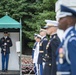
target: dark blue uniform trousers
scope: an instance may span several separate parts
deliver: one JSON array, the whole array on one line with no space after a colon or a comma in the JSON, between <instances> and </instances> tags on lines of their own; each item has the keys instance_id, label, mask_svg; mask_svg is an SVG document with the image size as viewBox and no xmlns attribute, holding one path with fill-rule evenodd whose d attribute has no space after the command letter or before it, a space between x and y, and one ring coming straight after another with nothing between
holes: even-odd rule
<instances>
[{"instance_id":1,"label":"dark blue uniform trousers","mask_svg":"<svg viewBox=\"0 0 76 75\"><path fill-rule=\"evenodd\" d=\"M8 70L8 64L9 58L9 54L5 54L5 56L3 52L2 55L2 70Z\"/></svg>"},{"instance_id":2,"label":"dark blue uniform trousers","mask_svg":"<svg viewBox=\"0 0 76 75\"><path fill-rule=\"evenodd\" d=\"M42 62L40 65L39 63L40 75L43 75L43 67Z\"/></svg>"}]
</instances>

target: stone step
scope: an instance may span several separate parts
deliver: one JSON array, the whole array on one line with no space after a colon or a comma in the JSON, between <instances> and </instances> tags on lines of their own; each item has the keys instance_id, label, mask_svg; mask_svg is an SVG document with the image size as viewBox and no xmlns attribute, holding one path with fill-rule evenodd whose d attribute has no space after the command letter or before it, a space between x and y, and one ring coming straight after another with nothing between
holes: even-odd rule
<instances>
[{"instance_id":1,"label":"stone step","mask_svg":"<svg viewBox=\"0 0 76 75\"><path fill-rule=\"evenodd\" d=\"M20 71L12 70L7 70L9 71L5 72L0 71L0 75L20 75Z\"/></svg>"}]
</instances>

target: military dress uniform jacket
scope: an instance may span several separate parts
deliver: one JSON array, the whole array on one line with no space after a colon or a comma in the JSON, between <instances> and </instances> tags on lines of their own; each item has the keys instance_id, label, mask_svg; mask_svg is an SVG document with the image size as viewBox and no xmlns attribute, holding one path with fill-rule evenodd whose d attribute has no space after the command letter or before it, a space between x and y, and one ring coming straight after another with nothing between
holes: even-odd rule
<instances>
[{"instance_id":1,"label":"military dress uniform jacket","mask_svg":"<svg viewBox=\"0 0 76 75\"><path fill-rule=\"evenodd\" d=\"M0 40L1 53L4 53L4 50L2 49L5 49L5 53L8 54L10 53L10 47L12 46L12 42L10 38L8 37L5 39L3 36ZM8 44L5 46L4 43Z\"/></svg>"},{"instance_id":2,"label":"military dress uniform jacket","mask_svg":"<svg viewBox=\"0 0 76 75\"><path fill-rule=\"evenodd\" d=\"M69 74L66 74L66 75L76 75L76 67L75 66L76 66L76 60L75 60L75 57L76 57L76 30L75 30L75 27L70 27L65 32L66 35L64 37L63 41L60 46L57 52L59 52L57 53L58 57L57 57L57 69L59 72L68 72ZM65 43L66 39L69 37L68 41ZM62 58L62 61L60 61L60 58ZM65 45L66 45L66 48L65 48ZM63 54L61 55L61 53ZM64 73L63 75L65 75ZM67 48L67 49L66 49ZM70 72L70 73L69 72ZM62 75L62 74L61 74Z\"/></svg>"},{"instance_id":3,"label":"military dress uniform jacket","mask_svg":"<svg viewBox=\"0 0 76 75\"><path fill-rule=\"evenodd\" d=\"M46 53L46 46L48 42L47 38L45 36L40 42L39 50L38 63L38 64L42 64L44 56Z\"/></svg>"},{"instance_id":4,"label":"military dress uniform jacket","mask_svg":"<svg viewBox=\"0 0 76 75\"><path fill-rule=\"evenodd\" d=\"M58 34L53 34L55 35L52 35L46 47L47 51L47 55L46 62L45 71L44 75L56 75L56 51L60 43L60 40L58 36L56 35ZM47 68L46 69L46 67L47 67Z\"/></svg>"},{"instance_id":5,"label":"military dress uniform jacket","mask_svg":"<svg viewBox=\"0 0 76 75\"><path fill-rule=\"evenodd\" d=\"M35 42L32 50L32 60L34 57L34 53L36 48L37 42Z\"/></svg>"}]
</instances>

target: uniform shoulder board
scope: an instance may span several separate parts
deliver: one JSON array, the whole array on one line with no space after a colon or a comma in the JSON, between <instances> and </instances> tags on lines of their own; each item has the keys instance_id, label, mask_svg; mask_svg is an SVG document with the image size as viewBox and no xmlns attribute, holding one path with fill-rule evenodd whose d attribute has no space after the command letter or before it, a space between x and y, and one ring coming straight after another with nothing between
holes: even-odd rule
<instances>
[{"instance_id":1,"label":"uniform shoulder board","mask_svg":"<svg viewBox=\"0 0 76 75\"><path fill-rule=\"evenodd\" d=\"M76 34L72 33L72 34L68 36L70 37L69 42L70 42L74 40L76 41Z\"/></svg>"},{"instance_id":2,"label":"uniform shoulder board","mask_svg":"<svg viewBox=\"0 0 76 75\"><path fill-rule=\"evenodd\" d=\"M44 38L44 40L47 40L47 38Z\"/></svg>"},{"instance_id":3,"label":"uniform shoulder board","mask_svg":"<svg viewBox=\"0 0 76 75\"><path fill-rule=\"evenodd\" d=\"M74 36L70 38L69 41L70 42L74 40L76 41L76 36Z\"/></svg>"}]
</instances>

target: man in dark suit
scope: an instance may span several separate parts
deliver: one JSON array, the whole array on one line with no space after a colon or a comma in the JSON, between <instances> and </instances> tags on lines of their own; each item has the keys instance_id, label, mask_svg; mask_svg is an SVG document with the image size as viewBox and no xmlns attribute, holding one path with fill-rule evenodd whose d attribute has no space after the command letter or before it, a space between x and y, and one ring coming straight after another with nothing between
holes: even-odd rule
<instances>
[{"instance_id":1,"label":"man in dark suit","mask_svg":"<svg viewBox=\"0 0 76 75\"><path fill-rule=\"evenodd\" d=\"M4 38L3 36L0 40L0 44L2 57L2 71L7 71L8 69L9 56L10 50L11 45L12 47L12 42L10 37L8 36L8 32L6 30L4 33Z\"/></svg>"},{"instance_id":2,"label":"man in dark suit","mask_svg":"<svg viewBox=\"0 0 76 75\"><path fill-rule=\"evenodd\" d=\"M60 7L60 13L57 17L58 21L59 19L59 23L58 27L63 30L65 31L63 36L63 40L58 49L57 54L57 72L58 70L57 75L76 75L76 66L75 68L76 64L76 59L75 61L76 53L76 24L75 26L76 22L76 10L74 10L66 6L62 5Z\"/></svg>"},{"instance_id":3,"label":"man in dark suit","mask_svg":"<svg viewBox=\"0 0 76 75\"><path fill-rule=\"evenodd\" d=\"M46 26L44 27L46 30L48 35L50 35L50 38L48 44L47 42L46 51L47 49L46 62L44 71L44 75L56 75L56 51L60 43L60 40L58 36L57 35L57 25L58 25L57 21L47 20L44 21L47 22Z\"/></svg>"}]
</instances>

